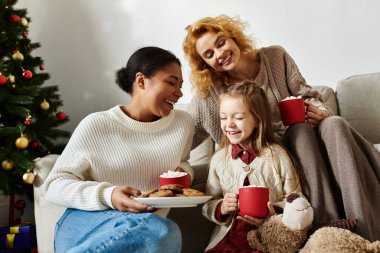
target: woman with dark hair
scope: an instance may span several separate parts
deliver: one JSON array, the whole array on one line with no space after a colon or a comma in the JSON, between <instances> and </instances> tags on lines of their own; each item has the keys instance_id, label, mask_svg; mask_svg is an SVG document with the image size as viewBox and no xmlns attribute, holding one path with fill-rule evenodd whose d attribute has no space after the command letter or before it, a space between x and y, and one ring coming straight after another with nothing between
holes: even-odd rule
<instances>
[{"instance_id":1,"label":"woman with dark hair","mask_svg":"<svg viewBox=\"0 0 380 253\"><path fill-rule=\"evenodd\" d=\"M219 144L222 134L219 127L218 98L223 86L239 83L249 80L257 84L265 91L270 103L272 126L278 138L282 140L299 164L303 192L310 201L314 209L314 220L316 226L339 219L352 218L352 222L358 219L357 233L370 240L380 240L380 153L341 117L332 115L332 111L324 105L319 93L306 83L293 59L281 46L273 46L257 49L253 46L252 39L243 32L245 25L240 19L223 15L215 17L206 17L187 27L187 35L183 43L183 49L191 67L190 78L197 93L191 102L189 109L195 121L195 134L192 146L196 146L209 135ZM305 99L307 118L307 124L297 124L286 128L282 123L277 103L289 96L301 96Z\"/></svg>"},{"instance_id":2,"label":"woman with dark hair","mask_svg":"<svg viewBox=\"0 0 380 253\"><path fill-rule=\"evenodd\" d=\"M159 188L159 176L169 169L185 171L192 177L193 172L187 161L189 156L193 133L192 117L187 112L173 110L173 106L183 95L181 90L183 81L180 61L169 51L155 47L145 47L136 51L130 58L126 66L116 72L116 81L121 89L131 95L131 101L125 105L118 105L106 111L92 113L81 121L47 179L44 188L48 200L56 204L69 207L56 225L55 244L55 252L181 252L181 233L177 225L165 217L169 209L152 210L153 208L137 202L133 199L145 191Z\"/></svg>"}]
</instances>

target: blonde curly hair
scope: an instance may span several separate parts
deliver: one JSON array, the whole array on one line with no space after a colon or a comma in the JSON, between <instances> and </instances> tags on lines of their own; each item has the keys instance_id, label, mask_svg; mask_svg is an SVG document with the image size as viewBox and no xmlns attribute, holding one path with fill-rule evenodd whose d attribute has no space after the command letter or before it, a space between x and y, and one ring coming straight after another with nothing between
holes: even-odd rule
<instances>
[{"instance_id":1,"label":"blonde curly hair","mask_svg":"<svg viewBox=\"0 0 380 253\"><path fill-rule=\"evenodd\" d=\"M215 17L205 17L186 27L187 33L182 46L187 60L189 63L191 69L190 76L190 80L194 88L201 96L206 97L209 95L213 80L223 80L226 73L222 72L218 72L208 66L197 52L195 47L197 40L207 33L217 34L221 33L225 36L232 38L235 42L243 54L253 55L253 58L256 54L256 48L254 47L253 40L250 36L245 35L243 32L247 25L245 22L241 21L239 17L231 17L224 15L220 15Z\"/></svg>"}]
</instances>

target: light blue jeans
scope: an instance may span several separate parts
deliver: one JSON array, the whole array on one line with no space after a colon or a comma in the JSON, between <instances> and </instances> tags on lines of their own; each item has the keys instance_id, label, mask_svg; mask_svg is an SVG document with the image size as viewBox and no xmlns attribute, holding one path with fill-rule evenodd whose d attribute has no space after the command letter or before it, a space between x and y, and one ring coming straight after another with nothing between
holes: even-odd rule
<instances>
[{"instance_id":1,"label":"light blue jeans","mask_svg":"<svg viewBox=\"0 0 380 253\"><path fill-rule=\"evenodd\" d=\"M176 253L181 252L182 242L180 229L177 224L166 218L157 216L150 213L135 213L121 212L116 210L96 211L86 211L74 209L67 209L56 225L55 232L55 240L54 245L56 253L75 253L110 252L114 253L125 252L144 252L154 253L158 252L171 253Z\"/></svg>"}]
</instances>

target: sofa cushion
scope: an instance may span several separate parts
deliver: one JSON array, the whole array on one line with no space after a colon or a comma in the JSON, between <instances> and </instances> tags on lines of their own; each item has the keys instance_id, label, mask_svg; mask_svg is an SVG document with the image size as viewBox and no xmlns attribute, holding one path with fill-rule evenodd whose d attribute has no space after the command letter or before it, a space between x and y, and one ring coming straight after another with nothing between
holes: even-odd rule
<instances>
[{"instance_id":1,"label":"sofa cushion","mask_svg":"<svg viewBox=\"0 0 380 253\"><path fill-rule=\"evenodd\" d=\"M379 129L380 123L380 73L373 73L371 74L365 74L352 76L339 81L336 88L336 93L338 104L339 113L343 117L359 132L369 141L373 143L380 143L380 133Z\"/></svg>"}]
</instances>

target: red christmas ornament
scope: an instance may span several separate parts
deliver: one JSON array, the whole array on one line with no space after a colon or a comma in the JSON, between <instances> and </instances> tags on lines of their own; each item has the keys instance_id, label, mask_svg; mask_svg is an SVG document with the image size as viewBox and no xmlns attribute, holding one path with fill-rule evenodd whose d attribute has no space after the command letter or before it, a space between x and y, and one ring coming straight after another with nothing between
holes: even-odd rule
<instances>
[{"instance_id":1,"label":"red christmas ornament","mask_svg":"<svg viewBox=\"0 0 380 253\"><path fill-rule=\"evenodd\" d=\"M12 14L9 16L9 21L13 23L18 23L22 20L21 19L18 15Z\"/></svg>"},{"instance_id":2,"label":"red christmas ornament","mask_svg":"<svg viewBox=\"0 0 380 253\"><path fill-rule=\"evenodd\" d=\"M1 75L0 76L0 85L5 85L7 81L7 78L5 76Z\"/></svg>"},{"instance_id":3,"label":"red christmas ornament","mask_svg":"<svg viewBox=\"0 0 380 253\"><path fill-rule=\"evenodd\" d=\"M22 75L24 75L22 76L26 79L31 79L33 77L33 73L29 70L25 70Z\"/></svg>"},{"instance_id":4,"label":"red christmas ornament","mask_svg":"<svg viewBox=\"0 0 380 253\"><path fill-rule=\"evenodd\" d=\"M62 112L57 113L56 117L61 121L64 121L67 117L66 113L61 111Z\"/></svg>"},{"instance_id":5,"label":"red christmas ornament","mask_svg":"<svg viewBox=\"0 0 380 253\"><path fill-rule=\"evenodd\" d=\"M40 141L38 140L33 140L30 145L32 149L35 149L40 147Z\"/></svg>"},{"instance_id":6,"label":"red christmas ornament","mask_svg":"<svg viewBox=\"0 0 380 253\"><path fill-rule=\"evenodd\" d=\"M27 126L31 125L31 121L29 120L25 120L24 123L25 126Z\"/></svg>"},{"instance_id":7,"label":"red christmas ornament","mask_svg":"<svg viewBox=\"0 0 380 253\"><path fill-rule=\"evenodd\" d=\"M17 200L15 204L15 208L18 210L22 210L26 207L26 203L25 201L20 199L21 200Z\"/></svg>"},{"instance_id":8,"label":"red christmas ornament","mask_svg":"<svg viewBox=\"0 0 380 253\"><path fill-rule=\"evenodd\" d=\"M23 36L25 38L29 37L28 36L28 33L23 33L22 37Z\"/></svg>"},{"instance_id":9,"label":"red christmas ornament","mask_svg":"<svg viewBox=\"0 0 380 253\"><path fill-rule=\"evenodd\" d=\"M44 65L40 65L39 68L40 70L44 70L45 69Z\"/></svg>"},{"instance_id":10,"label":"red christmas ornament","mask_svg":"<svg viewBox=\"0 0 380 253\"><path fill-rule=\"evenodd\" d=\"M15 49L10 52L13 54L14 54L19 51L16 49Z\"/></svg>"}]
</instances>

